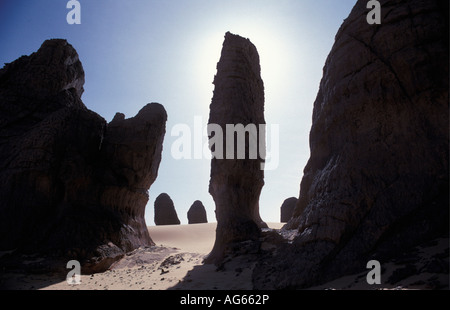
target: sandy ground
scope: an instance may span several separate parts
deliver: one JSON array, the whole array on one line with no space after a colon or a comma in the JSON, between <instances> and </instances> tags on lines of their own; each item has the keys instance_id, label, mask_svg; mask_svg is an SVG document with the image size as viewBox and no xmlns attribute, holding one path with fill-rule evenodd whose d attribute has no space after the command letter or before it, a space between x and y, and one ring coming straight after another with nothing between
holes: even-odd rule
<instances>
[{"instance_id":1,"label":"sandy ground","mask_svg":"<svg viewBox=\"0 0 450 310\"><path fill-rule=\"evenodd\" d=\"M215 238L216 223L208 223L206 224L176 225L158 226L152 226L148 227L150 235L156 245L177 248L181 251L194 253L207 254L210 252L214 244Z\"/></svg>"},{"instance_id":2,"label":"sandy ground","mask_svg":"<svg viewBox=\"0 0 450 310\"><path fill-rule=\"evenodd\" d=\"M322 285L310 288L312 290L334 289L343 290L437 290L449 290L449 238L438 238L426 244L414 248L395 259L386 262L380 261L381 270L380 279L381 284L368 284L367 277L371 270L370 268L366 271L358 274L350 275L340 278Z\"/></svg>"},{"instance_id":3,"label":"sandy ground","mask_svg":"<svg viewBox=\"0 0 450 310\"><path fill-rule=\"evenodd\" d=\"M105 272L91 275L81 275L81 282L77 284L68 284L64 275L42 274L20 274L14 273L4 274L0 284L8 283L6 288L21 290L39 289L44 290L178 290L244 290L253 289L251 280L254 263L250 262L244 257L238 257L228 262L219 269L215 265L203 264L203 260L213 247L215 236L216 223L203 224L164 226L155 226L149 227L149 232L156 246L139 248L128 254ZM421 289L448 288L448 256L449 238L441 238L425 247L420 247L403 258L389 262L382 262L382 282L397 278L397 285L369 285L366 280L367 272L347 276L317 287L311 288L316 290L333 289L367 290L379 289L414 288ZM402 278L402 270L406 272L416 270L421 275ZM279 223L268 223L269 227L279 229L283 225Z\"/></svg>"},{"instance_id":4,"label":"sandy ground","mask_svg":"<svg viewBox=\"0 0 450 310\"><path fill-rule=\"evenodd\" d=\"M105 272L91 275L81 275L81 280L79 284L68 284L65 277L42 274L6 274L4 281L9 283L11 289L74 290L157 290L180 289L198 290L217 289L221 290L238 289L251 289L252 265L240 262L239 259L230 263L219 271L216 266L211 264L203 264L203 260L214 246L216 223L200 224L160 226L149 226L150 235L157 246L152 247L140 248L127 255ZM276 223L268 223L271 228L280 228L284 224Z\"/></svg>"}]
</instances>

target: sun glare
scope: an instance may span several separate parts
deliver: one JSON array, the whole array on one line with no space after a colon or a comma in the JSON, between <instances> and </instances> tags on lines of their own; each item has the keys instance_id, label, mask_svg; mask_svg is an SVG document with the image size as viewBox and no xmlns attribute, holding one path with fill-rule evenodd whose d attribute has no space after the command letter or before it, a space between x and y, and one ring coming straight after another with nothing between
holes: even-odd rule
<instances>
[{"instance_id":1,"label":"sun glare","mask_svg":"<svg viewBox=\"0 0 450 310\"><path fill-rule=\"evenodd\" d=\"M217 32L215 33L210 33L203 36L201 38L198 45L199 50L197 58L195 62L196 74L198 78L197 82L198 84L198 89L202 96L207 96L207 102L209 107L209 101L212 97L212 94L214 87L212 83L217 72L217 64L220 59L221 51L225 33L221 34Z\"/></svg>"},{"instance_id":2,"label":"sun glare","mask_svg":"<svg viewBox=\"0 0 450 310\"><path fill-rule=\"evenodd\" d=\"M283 72L285 69L285 60L286 62L285 52L283 46L275 32L269 29L262 28L255 26L242 27L241 33L236 33L249 39L256 47L260 57L261 75L266 87L270 84L271 89L266 89L266 91L275 91L275 84L282 80Z\"/></svg>"},{"instance_id":3,"label":"sun glare","mask_svg":"<svg viewBox=\"0 0 450 310\"><path fill-rule=\"evenodd\" d=\"M227 31L249 39L256 47L260 57L261 71L261 75L265 85L266 96L271 96L281 91L282 86L287 74L287 66L288 60L286 47L278 37L276 31L255 25L251 24L243 24L225 29L210 32L202 37L198 45L201 50L198 54L196 62L196 75L202 84L198 86L200 91L211 96L213 89L212 81L217 71L217 64L220 58L224 36Z\"/></svg>"}]
</instances>

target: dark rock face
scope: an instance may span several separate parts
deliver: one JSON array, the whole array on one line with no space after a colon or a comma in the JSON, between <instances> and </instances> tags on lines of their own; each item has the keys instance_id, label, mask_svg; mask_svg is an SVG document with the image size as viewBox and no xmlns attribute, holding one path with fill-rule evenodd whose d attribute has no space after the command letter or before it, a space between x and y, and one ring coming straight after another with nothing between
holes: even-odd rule
<instances>
[{"instance_id":1,"label":"dark rock face","mask_svg":"<svg viewBox=\"0 0 450 310\"><path fill-rule=\"evenodd\" d=\"M119 113L109 125L102 117L86 108L80 98L83 91L84 73L82 65L74 48L64 40L46 40L36 53L22 57L0 70L0 194L0 250L18 249L29 252L48 252L72 259L77 259L93 270L99 272L125 253L140 246L153 244L148 232L144 218L145 207L148 200L148 189L155 180L160 162L167 114L160 104L148 104L133 118L127 119Z\"/></svg>"},{"instance_id":2,"label":"dark rock face","mask_svg":"<svg viewBox=\"0 0 450 310\"><path fill-rule=\"evenodd\" d=\"M234 150L228 149L223 137L223 160L217 157L212 159L209 191L215 201L217 222L216 239L214 247L208 258L209 262L219 261L222 257L226 246L233 242L258 239L260 228L267 225L260 219L258 202L261 190L264 184L264 172L260 164L264 161L260 155L265 151L265 145L261 150L258 143L258 155L251 160L249 137L245 138L245 159L238 159L235 139ZM215 89L210 108L209 124L218 124L226 136L226 124L236 125L240 123L244 126L255 124L258 134L252 138L260 143L261 139L259 128L259 124L265 124L264 115L264 86L260 74L259 56L255 46L248 40L228 32L225 36L221 57L217 67L217 74L214 80ZM233 154L233 159L225 159L227 152ZM211 147L217 152L217 145Z\"/></svg>"},{"instance_id":3,"label":"dark rock face","mask_svg":"<svg viewBox=\"0 0 450 310\"><path fill-rule=\"evenodd\" d=\"M296 197L292 197L287 199L283 202L283 203L280 209L280 222L283 223L288 222L291 218L296 205L298 200Z\"/></svg>"},{"instance_id":4,"label":"dark rock face","mask_svg":"<svg viewBox=\"0 0 450 310\"><path fill-rule=\"evenodd\" d=\"M156 225L179 225L180 221L178 217L172 200L168 194L162 192L156 199L154 203L154 221Z\"/></svg>"},{"instance_id":5,"label":"dark rock face","mask_svg":"<svg viewBox=\"0 0 450 310\"><path fill-rule=\"evenodd\" d=\"M204 206L201 201L197 200L198 201L195 201L187 212L188 222L190 224L208 223L206 210Z\"/></svg>"},{"instance_id":6,"label":"dark rock face","mask_svg":"<svg viewBox=\"0 0 450 310\"><path fill-rule=\"evenodd\" d=\"M335 278L347 273L365 270L365 264L372 258L394 257L403 250L440 234L449 234L449 171L448 54L448 4L443 1L397 0L381 1L382 25L370 25L366 23L367 1L358 1L336 36L336 41L326 62L318 96L314 104L313 121L310 136L311 157L305 169L301 184L300 197L292 218L284 229L298 231L291 246L286 245L279 250L278 254L260 263L254 270L255 288L273 288L304 287ZM266 281L267 274L276 275L272 281Z\"/></svg>"}]
</instances>

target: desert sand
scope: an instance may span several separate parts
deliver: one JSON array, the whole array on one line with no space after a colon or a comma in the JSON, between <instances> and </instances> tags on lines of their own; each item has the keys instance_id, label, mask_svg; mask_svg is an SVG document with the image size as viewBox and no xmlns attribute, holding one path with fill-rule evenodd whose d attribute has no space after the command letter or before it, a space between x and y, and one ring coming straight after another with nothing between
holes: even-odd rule
<instances>
[{"instance_id":1,"label":"desert sand","mask_svg":"<svg viewBox=\"0 0 450 310\"><path fill-rule=\"evenodd\" d=\"M81 275L81 280L79 284L68 284L64 276L58 275L42 275L8 274L4 276L11 289L74 290L155 290L188 289L200 290L213 289L252 289L251 278L253 265L236 260L217 270L217 266L210 264L203 264L203 260L214 246L216 223L201 224L156 226L147 227L156 246L152 247L140 248L127 255L105 272L96 274ZM284 224L276 223L268 223L271 228L280 228Z\"/></svg>"},{"instance_id":2,"label":"desert sand","mask_svg":"<svg viewBox=\"0 0 450 310\"><path fill-rule=\"evenodd\" d=\"M245 256L235 258L227 262L219 268L212 264L204 264L203 260L214 246L216 223L202 224L157 226L148 227L151 236L156 245L152 247L142 247L130 253L110 267L106 272L94 274L82 274L80 284L68 284L64 275L48 274L27 274L11 273L3 275L3 284L8 283L8 289L23 290L172 290L247 290L252 289L252 274L255 261L249 262ZM422 273L414 277L404 278L398 286L388 285L368 285L366 280L367 272L346 276L323 285L311 288L315 290L333 289L356 290L391 289L401 289L408 288L427 289L434 288L436 283L443 283L448 286L448 278L443 278L445 274ZM414 268L421 270L432 262L437 254L448 251L448 238L441 238L425 247L418 247L402 260L383 262L383 282L394 276L402 276L396 270L407 267L412 268L412 261L416 262ZM284 224L276 223L268 223L270 228L279 229Z\"/></svg>"}]
</instances>

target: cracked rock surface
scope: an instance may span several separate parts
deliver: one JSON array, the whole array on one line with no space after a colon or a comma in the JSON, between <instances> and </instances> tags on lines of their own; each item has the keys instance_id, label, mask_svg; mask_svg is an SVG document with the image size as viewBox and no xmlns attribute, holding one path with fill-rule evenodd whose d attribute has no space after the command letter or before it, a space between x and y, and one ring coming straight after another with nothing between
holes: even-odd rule
<instances>
[{"instance_id":1,"label":"cracked rock surface","mask_svg":"<svg viewBox=\"0 0 450 310\"><path fill-rule=\"evenodd\" d=\"M448 28L448 1L396 0L380 1L382 9L382 25L367 25L367 1L358 1L336 35L335 43L326 61L318 94L314 106L310 141L311 155L301 183L300 196L292 218L283 229L296 235L291 244L282 246L273 256L259 262L254 272L255 288L295 288L306 287L353 272L364 270L366 263L372 258L393 257L404 249L449 232L449 168L448 57L449 53Z\"/></svg>"}]
</instances>

